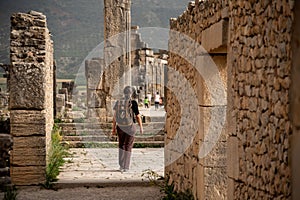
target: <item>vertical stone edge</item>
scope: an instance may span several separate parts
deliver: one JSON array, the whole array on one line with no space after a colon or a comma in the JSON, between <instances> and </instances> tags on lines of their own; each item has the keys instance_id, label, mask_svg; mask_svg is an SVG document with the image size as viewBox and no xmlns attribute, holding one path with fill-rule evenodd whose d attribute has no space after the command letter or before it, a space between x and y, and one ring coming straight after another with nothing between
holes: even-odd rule
<instances>
[{"instance_id":1,"label":"vertical stone edge","mask_svg":"<svg viewBox=\"0 0 300 200\"><path fill-rule=\"evenodd\" d=\"M299 56L300 49L298 45L300 41L300 36L299 38L300 30L300 2L295 0L294 15L294 21L293 25L294 29L292 35L292 62L291 85L290 92L289 96L291 105L289 110L291 114L290 115L292 122L292 134L290 137L290 141L291 149L289 153L291 157L291 161L290 163L292 171L291 170L292 176L292 199L300 199L300 190L298 189L300 186L300 174L299 170L300 164L299 156L300 148L300 118L299 114L300 106L300 97L299 84L296 83L300 80L300 60Z\"/></svg>"}]
</instances>

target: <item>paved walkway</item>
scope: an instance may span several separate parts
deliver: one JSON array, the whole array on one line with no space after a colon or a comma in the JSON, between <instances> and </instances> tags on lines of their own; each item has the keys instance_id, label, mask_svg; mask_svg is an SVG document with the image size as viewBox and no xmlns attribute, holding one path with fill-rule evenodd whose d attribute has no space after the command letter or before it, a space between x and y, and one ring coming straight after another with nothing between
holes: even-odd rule
<instances>
[{"instance_id":1,"label":"paved walkway","mask_svg":"<svg viewBox=\"0 0 300 200\"><path fill-rule=\"evenodd\" d=\"M84 199L89 200L160 200L164 194L161 192L159 187L142 187L149 186L148 178L142 176L146 169L156 172L159 176L164 176L164 148L134 148L132 153L130 171L122 173L118 170L118 148L72 148L68 150L72 156L66 158L66 162L61 169L56 185L57 191L51 190L46 190L35 187L31 187L19 189L17 198L24 200L38 200L42 199L53 200L80 200ZM141 114L152 117L158 117L165 116L164 109L155 110L153 106L150 109L140 108ZM4 198L4 193L0 193L0 199Z\"/></svg>"},{"instance_id":2,"label":"paved walkway","mask_svg":"<svg viewBox=\"0 0 300 200\"><path fill-rule=\"evenodd\" d=\"M144 116L157 117L161 117L165 116L166 113L163 106L159 107L156 111L155 108L156 107L152 106L149 108L139 107L139 109L140 113L144 115Z\"/></svg>"},{"instance_id":3,"label":"paved walkway","mask_svg":"<svg viewBox=\"0 0 300 200\"><path fill-rule=\"evenodd\" d=\"M68 152L72 155L70 158L66 158L67 161L61 169L61 172L58 177L57 185L64 187L68 185L73 186L76 184L112 185L135 184L139 185L143 182L148 182L148 179L141 175L148 170L156 172L160 176L164 176L164 148L133 148L129 172L120 173L119 169L118 160L118 148L71 148ZM161 107L156 111L153 105L149 109L140 107L140 113L145 116L156 117L162 117L166 115L163 107Z\"/></svg>"},{"instance_id":4,"label":"paved walkway","mask_svg":"<svg viewBox=\"0 0 300 200\"><path fill-rule=\"evenodd\" d=\"M134 148L132 154L130 168L129 172L125 172L121 173L119 170L118 159L118 148L87 148L85 149L75 148L68 150L72 155L71 157L66 159L67 161L61 170L62 170L58 178L58 185L65 185L61 187L66 187L67 184L74 186L74 184L99 184L97 185L106 184L139 184L144 181L148 182L148 180L141 175L147 170L155 171L159 176L164 176L164 148Z\"/></svg>"}]
</instances>

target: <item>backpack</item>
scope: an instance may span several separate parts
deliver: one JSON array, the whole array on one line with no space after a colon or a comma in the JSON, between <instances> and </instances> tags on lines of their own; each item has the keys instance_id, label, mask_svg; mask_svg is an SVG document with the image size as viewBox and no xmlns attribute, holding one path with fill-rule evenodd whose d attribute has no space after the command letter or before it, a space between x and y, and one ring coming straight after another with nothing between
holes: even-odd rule
<instances>
[{"instance_id":1,"label":"backpack","mask_svg":"<svg viewBox=\"0 0 300 200\"><path fill-rule=\"evenodd\" d=\"M116 121L118 125L124 126L128 126L133 124L133 115L131 99L126 99L128 100L122 99L124 100L118 100L116 103Z\"/></svg>"}]
</instances>

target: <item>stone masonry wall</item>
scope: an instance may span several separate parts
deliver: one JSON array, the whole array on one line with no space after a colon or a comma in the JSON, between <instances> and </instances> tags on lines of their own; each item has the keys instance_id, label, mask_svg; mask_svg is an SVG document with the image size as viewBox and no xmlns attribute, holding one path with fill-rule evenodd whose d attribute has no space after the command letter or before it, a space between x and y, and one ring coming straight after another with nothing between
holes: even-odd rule
<instances>
[{"instance_id":1,"label":"stone masonry wall","mask_svg":"<svg viewBox=\"0 0 300 200\"><path fill-rule=\"evenodd\" d=\"M11 18L11 50L10 87L10 100L9 104L11 120L11 134L13 137L13 150L11 156L11 166L10 170L12 183L16 185L36 185L45 182L45 170L47 162L46 158L48 146L51 139L51 132L53 125L53 45L46 22L46 17L42 14L31 10L28 14L22 13L13 14Z\"/></svg>"},{"instance_id":2,"label":"stone masonry wall","mask_svg":"<svg viewBox=\"0 0 300 200\"><path fill-rule=\"evenodd\" d=\"M299 96L297 81L299 76L297 63L299 59L297 58L298 46L295 44L292 55L292 34L294 19L293 12L295 1L285 1L281 0L269 1L245 1L241 0L227 1L212 1L196 1L195 6L191 3L188 10L175 20L171 20L171 29L187 34L199 42L212 55L222 54L227 57L227 65L223 68L218 65L221 74L225 72L220 69L227 71L228 78L224 79L227 84L227 106L226 127L216 147L217 151L216 155L213 150L205 159L199 159L194 152L201 141L202 134L200 130L194 140L194 145L187 150L180 158L170 166L166 166L166 173L170 175L178 190L184 190L190 188L198 199L291 199L293 182L293 198L298 199L297 187L300 182L296 172L299 167L297 160L298 145L296 132L299 132L298 114ZM167 143L172 140L174 132L178 129L180 105L174 103L175 96L169 90L167 102ZM188 63L177 55L170 54L169 64L189 78L190 83L198 76L187 73L192 70ZM206 90L202 88L203 80L192 86L202 90L205 98ZM297 28L294 32L294 45L299 39ZM294 84L291 90L292 59L293 61L293 80ZM183 51L192 52L188 47L179 46ZM226 141L223 148L217 148L222 141ZM212 165L206 167L205 162L213 160ZM227 167L223 168L217 165L227 162ZM170 47L176 46L176 42L170 40ZM299 3L294 12L299 13ZM206 112L202 113L202 117L206 118ZM295 170L292 174L291 162ZM199 125L200 128L203 120L201 117ZM223 41L225 45L216 45ZM224 177L224 168L227 173ZM228 33L226 38L226 25ZM205 130L205 118L203 125ZM293 121L288 117L292 116Z\"/></svg>"},{"instance_id":3,"label":"stone masonry wall","mask_svg":"<svg viewBox=\"0 0 300 200\"><path fill-rule=\"evenodd\" d=\"M228 123L232 125L230 132L228 157L230 157L228 164L229 186L229 199L289 199L291 195L291 172L289 164L291 160L289 153L290 148L291 124L289 117L289 91L291 79L291 62L292 56L291 43L293 16L293 1L274 0L276 1L230 1L230 24L229 28L230 34L228 64L231 80L228 85L232 106L228 113Z\"/></svg>"},{"instance_id":4,"label":"stone masonry wall","mask_svg":"<svg viewBox=\"0 0 300 200\"><path fill-rule=\"evenodd\" d=\"M167 113L166 126L167 133L165 149L165 159L169 159L170 155L175 154L178 148L168 148L168 143L173 143L176 137L175 135L182 134L182 139L177 142L191 140L191 143L178 159L166 166L166 175L170 177L170 181L175 183L175 188L180 191L191 190L197 199L226 199L227 182L226 167L226 136L225 131L222 131L219 139L210 153L202 159L199 155L200 148L203 144L211 142L204 138L210 133L218 134L216 129L210 127L210 123L223 126L223 123L212 117L213 113L224 114L226 109L226 94L224 94L225 101L221 103L216 96L210 94L206 81L211 76L220 78L220 85L210 82L210 89L214 91L221 90L226 91L227 72L226 71L226 56L228 21L228 2L216 0L214 1L206 1L198 3L190 3L187 10L180 16L176 19L171 19L170 26L171 30L179 32L188 36L192 41L192 43L175 34L170 34L168 67L174 69L186 78L196 94L198 102L190 102L192 94L185 94L185 91L180 92L180 97L173 92L172 84L180 90L186 84L173 72L169 68L168 77L167 104L166 109ZM190 104L196 105L200 113L200 118L198 124L193 125L192 121L193 115L198 115ZM179 132L179 124L183 117L189 117L183 133ZM209 60L212 59L217 70L213 75L207 72L208 78L205 72L210 69ZM185 106L190 107L188 116L183 116L182 111ZM195 65L200 65L202 69L202 73L196 70ZM193 126L197 126L197 133L191 133ZM179 105L183 98L187 105ZM201 51L200 44L204 47L207 52ZM193 138L188 138L193 134ZM196 47L195 43L200 46Z\"/></svg>"}]
</instances>

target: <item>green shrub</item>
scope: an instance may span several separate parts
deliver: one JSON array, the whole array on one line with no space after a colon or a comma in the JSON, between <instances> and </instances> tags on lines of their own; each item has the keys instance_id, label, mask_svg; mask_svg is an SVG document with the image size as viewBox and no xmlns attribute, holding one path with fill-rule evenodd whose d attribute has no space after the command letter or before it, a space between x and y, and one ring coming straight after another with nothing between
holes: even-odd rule
<instances>
[{"instance_id":1,"label":"green shrub","mask_svg":"<svg viewBox=\"0 0 300 200\"><path fill-rule=\"evenodd\" d=\"M68 156L67 149L67 148L61 144L62 138L60 134L60 128L55 124L52 131L51 138L51 144L49 150L47 159L46 176L46 180L45 187L47 188L51 188L52 186L52 182L57 180L57 176L59 175L59 169L64 163L64 157Z\"/></svg>"},{"instance_id":2,"label":"green shrub","mask_svg":"<svg viewBox=\"0 0 300 200\"><path fill-rule=\"evenodd\" d=\"M59 118L55 118L54 121L54 123L61 123L63 121Z\"/></svg>"},{"instance_id":3,"label":"green shrub","mask_svg":"<svg viewBox=\"0 0 300 200\"><path fill-rule=\"evenodd\" d=\"M3 200L16 200L17 198L17 190L15 186L8 186L5 191Z\"/></svg>"}]
</instances>

